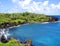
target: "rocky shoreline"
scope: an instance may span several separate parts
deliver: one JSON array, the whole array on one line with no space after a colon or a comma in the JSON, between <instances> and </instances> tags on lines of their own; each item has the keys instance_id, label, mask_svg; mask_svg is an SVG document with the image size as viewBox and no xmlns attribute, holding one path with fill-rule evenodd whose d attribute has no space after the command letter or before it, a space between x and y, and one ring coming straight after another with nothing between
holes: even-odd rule
<instances>
[{"instance_id":1,"label":"rocky shoreline","mask_svg":"<svg viewBox=\"0 0 60 46\"><path fill-rule=\"evenodd\" d=\"M19 25L25 24L27 23L18 23L14 22L14 23L7 22L5 23L0 24L0 29L7 28Z\"/></svg>"},{"instance_id":2,"label":"rocky shoreline","mask_svg":"<svg viewBox=\"0 0 60 46\"><path fill-rule=\"evenodd\" d=\"M1 24L0 25L0 29L7 28L20 25L30 23L45 23L43 22L27 22L29 21L22 22L18 21L17 23L15 22L5 22ZM53 16L50 16L53 18L47 22L54 22L59 21L59 19Z\"/></svg>"},{"instance_id":3,"label":"rocky shoreline","mask_svg":"<svg viewBox=\"0 0 60 46\"><path fill-rule=\"evenodd\" d=\"M32 41L29 39L27 39L27 40L23 42L19 40L14 41L18 43L20 44L24 44L24 46L32 46ZM10 39L6 39L4 35L2 35L1 40L2 43L8 43L11 39L15 39L12 37Z\"/></svg>"},{"instance_id":4,"label":"rocky shoreline","mask_svg":"<svg viewBox=\"0 0 60 46\"><path fill-rule=\"evenodd\" d=\"M12 22L7 22L0 24L0 29L12 27L24 24L29 24L29 22L25 22L21 23L22 22L15 23L17 22L10 23ZM58 18L53 18L53 19L47 22L33 22L36 23L47 23L54 22L58 21Z\"/></svg>"}]
</instances>

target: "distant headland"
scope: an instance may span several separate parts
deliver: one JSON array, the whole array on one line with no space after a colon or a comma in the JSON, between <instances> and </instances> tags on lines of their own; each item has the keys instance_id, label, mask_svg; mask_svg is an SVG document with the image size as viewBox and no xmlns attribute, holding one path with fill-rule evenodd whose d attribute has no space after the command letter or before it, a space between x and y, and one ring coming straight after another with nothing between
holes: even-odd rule
<instances>
[{"instance_id":1,"label":"distant headland","mask_svg":"<svg viewBox=\"0 0 60 46\"><path fill-rule=\"evenodd\" d=\"M58 21L58 18L51 16L47 16L44 14L39 14L26 12L22 12L24 13L0 13L0 28L6 28L19 25L22 24L31 23L35 23L35 22L39 23L44 22L53 22Z\"/></svg>"}]
</instances>

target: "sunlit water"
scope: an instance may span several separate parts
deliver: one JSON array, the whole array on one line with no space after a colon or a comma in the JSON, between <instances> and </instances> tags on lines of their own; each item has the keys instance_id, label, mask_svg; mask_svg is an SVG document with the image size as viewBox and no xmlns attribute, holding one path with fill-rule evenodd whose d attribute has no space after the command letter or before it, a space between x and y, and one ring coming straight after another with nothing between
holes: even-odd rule
<instances>
[{"instance_id":1,"label":"sunlit water","mask_svg":"<svg viewBox=\"0 0 60 46\"><path fill-rule=\"evenodd\" d=\"M60 46L60 22L55 22L57 23L49 23L45 24L47 23L43 24L45 23L41 24L32 24L22 25L18 27L12 28L9 29L9 32L10 36L15 38L24 42L26 39L31 39L32 41L33 46Z\"/></svg>"}]
</instances>

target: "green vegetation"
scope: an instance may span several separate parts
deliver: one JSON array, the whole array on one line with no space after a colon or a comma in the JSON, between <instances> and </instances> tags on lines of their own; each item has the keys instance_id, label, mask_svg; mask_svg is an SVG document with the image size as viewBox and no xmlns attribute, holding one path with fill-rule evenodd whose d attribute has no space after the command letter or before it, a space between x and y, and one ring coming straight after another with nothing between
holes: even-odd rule
<instances>
[{"instance_id":1,"label":"green vegetation","mask_svg":"<svg viewBox=\"0 0 60 46\"><path fill-rule=\"evenodd\" d=\"M11 23L15 22L16 23L20 22L21 23L28 23L41 22L47 22L51 20L52 18L52 17L44 15L45 14L38 14L26 12L22 13L9 13L11 14L5 13L0 13L0 24L10 22Z\"/></svg>"},{"instance_id":2,"label":"green vegetation","mask_svg":"<svg viewBox=\"0 0 60 46\"><path fill-rule=\"evenodd\" d=\"M0 46L26 46L24 44L20 43L21 42L13 38L12 38L8 41L10 42L4 43L0 42Z\"/></svg>"},{"instance_id":3,"label":"green vegetation","mask_svg":"<svg viewBox=\"0 0 60 46\"><path fill-rule=\"evenodd\" d=\"M29 23L33 23L38 22L38 23L42 22L46 22L55 21L54 19L56 19L50 16L47 16L43 14L38 14L26 12L23 13L9 13L11 14L5 13L0 13L0 28L4 28L16 25L20 24ZM26 40L25 44L19 43L21 42L15 39L11 38L7 43L4 43L0 42L0 46L25 46L26 44L26 46L30 44L31 46L31 40ZM8 24L8 25L7 26L7 24Z\"/></svg>"}]
</instances>

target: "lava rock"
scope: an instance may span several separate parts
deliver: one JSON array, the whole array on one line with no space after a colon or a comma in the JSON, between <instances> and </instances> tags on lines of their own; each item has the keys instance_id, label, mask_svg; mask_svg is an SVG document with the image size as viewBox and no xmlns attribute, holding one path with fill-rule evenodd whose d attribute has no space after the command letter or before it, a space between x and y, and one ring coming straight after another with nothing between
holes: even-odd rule
<instances>
[{"instance_id":1,"label":"lava rock","mask_svg":"<svg viewBox=\"0 0 60 46\"><path fill-rule=\"evenodd\" d=\"M8 42L8 41L4 35L2 35L1 40L1 42L5 43Z\"/></svg>"}]
</instances>

